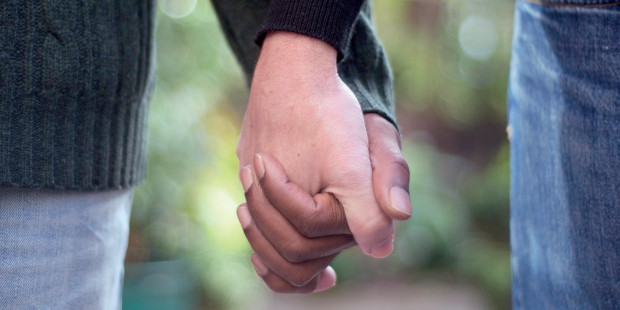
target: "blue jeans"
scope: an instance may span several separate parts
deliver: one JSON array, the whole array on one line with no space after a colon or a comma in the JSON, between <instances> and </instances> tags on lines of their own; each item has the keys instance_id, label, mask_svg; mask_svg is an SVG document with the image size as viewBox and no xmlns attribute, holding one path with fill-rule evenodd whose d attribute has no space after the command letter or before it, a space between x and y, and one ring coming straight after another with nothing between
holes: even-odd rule
<instances>
[{"instance_id":1,"label":"blue jeans","mask_svg":"<svg viewBox=\"0 0 620 310\"><path fill-rule=\"evenodd\" d=\"M517 4L509 93L509 123L511 130L511 233L514 309L620 309L620 3L616 0L562 0L531 3L520 0Z\"/></svg>"},{"instance_id":2,"label":"blue jeans","mask_svg":"<svg viewBox=\"0 0 620 310\"><path fill-rule=\"evenodd\" d=\"M7 188L0 188L0 309L120 309L124 257L126 251L132 190L93 192Z\"/></svg>"}]
</instances>

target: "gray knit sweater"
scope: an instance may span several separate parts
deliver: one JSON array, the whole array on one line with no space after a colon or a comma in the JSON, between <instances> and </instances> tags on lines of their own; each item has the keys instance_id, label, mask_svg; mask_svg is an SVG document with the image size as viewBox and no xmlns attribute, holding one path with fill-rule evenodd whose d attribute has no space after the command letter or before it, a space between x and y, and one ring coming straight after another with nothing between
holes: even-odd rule
<instances>
[{"instance_id":1,"label":"gray knit sweater","mask_svg":"<svg viewBox=\"0 0 620 310\"><path fill-rule=\"evenodd\" d=\"M153 40L155 5L154 0L1 0L0 5L0 186L41 187L86 190L101 190L132 187L145 179L146 147L146 122L153 85ZM358 97L365 112L378 112L393 122L393 97L390 71L382 49L372 30L368 5L360 9L361 0L346 0L288 1L212 0L224 31L249 80L258 55L261 36L272 30L289 30L320 38L337 48L340 56L339 73Z\"/></svg>"}]
</instances>

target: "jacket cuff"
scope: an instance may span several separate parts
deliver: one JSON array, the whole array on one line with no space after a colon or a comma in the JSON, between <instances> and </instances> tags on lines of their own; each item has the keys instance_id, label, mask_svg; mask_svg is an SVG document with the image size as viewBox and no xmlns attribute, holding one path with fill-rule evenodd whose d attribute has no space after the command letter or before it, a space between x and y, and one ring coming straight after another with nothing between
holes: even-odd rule
<instances>
[{"instance_id":1,"label":"jacket cuff","mask_svg":"<svg viewBox=\"0 0 620 310\"><path fill-rule=\"evenodd\" d=\"M273 31L286 31L298 33L319 39L333 46L338 52L338 62L345 57L347 48L351 33L352 26L360 11L363 0L272 0L269 6L268 14L256 37L256 43L261 46L268 32Z\"/></svg>"}]
</instances>

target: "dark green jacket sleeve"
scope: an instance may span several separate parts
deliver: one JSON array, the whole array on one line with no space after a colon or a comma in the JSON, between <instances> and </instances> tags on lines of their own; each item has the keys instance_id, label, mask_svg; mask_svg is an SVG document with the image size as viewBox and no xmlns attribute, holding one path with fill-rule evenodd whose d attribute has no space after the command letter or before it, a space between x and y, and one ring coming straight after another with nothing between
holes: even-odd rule
<instances>
[{"instance_id":1,"label":"dark green jacket sleeve","mask_svg":"<svg viewBox=\"0 0 620 310\"><path fill-rule=\"evenodd\" d=\"M349 37L348 46L343 48L343 58L338 65L338 71L341 78L355 94L361 106L364 113L378 113L396 126L394 114L394 98L392 73L384 50L376 35L372 22L370 1L366 1L363 5L354 22ZM217 14L224 33L244 72L249 86L260 51L259 46L254 42L257 34L262 30L262 26L269 13L270 0L251 1L245 0L211 0Z\"/></svg>"},{"instance_id":2,"label":"dark green jacket sleeve","mask_svg":"<svg viewBox=\"0 0 620 310\"><path fill-rule=\"evenodd\" d=\"M298 33L319 39L333 46L338 51L338 61L342 60L349 42L352 30L364 0L305 0L301 1L279 0L270 0L269 7L267 15L257 36L256 41L261 46L267 33L271 31L288 31Z\"/></svg>"}]
</instances>

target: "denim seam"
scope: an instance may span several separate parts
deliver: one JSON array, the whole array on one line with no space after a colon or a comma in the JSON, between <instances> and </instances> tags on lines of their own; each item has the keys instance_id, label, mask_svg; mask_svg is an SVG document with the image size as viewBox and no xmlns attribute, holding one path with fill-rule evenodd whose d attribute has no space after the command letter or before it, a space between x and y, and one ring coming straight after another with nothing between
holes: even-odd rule
<instances>
[{"instance_id":1,"label":"denim seam","mask_svg":"<svg viewBox=\"0 0 620 310\"><path fill-rule=\"evenodd\" d=\"M611 3L601 4L580 4L562 3L558 3L542 0L521 0L528 3L541 5L548 6L553 6L574 7L596 8L615 6L616 5L620 5L620 1L615 2Z\"/></svg>"}]
</instances>

